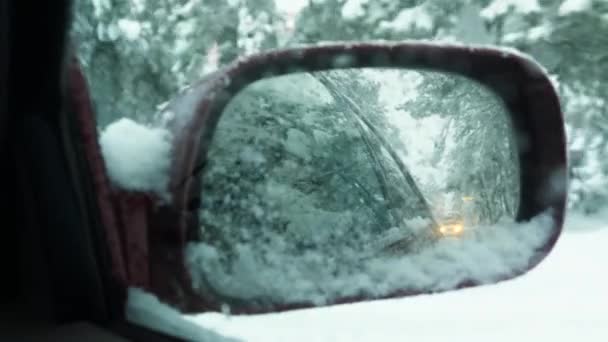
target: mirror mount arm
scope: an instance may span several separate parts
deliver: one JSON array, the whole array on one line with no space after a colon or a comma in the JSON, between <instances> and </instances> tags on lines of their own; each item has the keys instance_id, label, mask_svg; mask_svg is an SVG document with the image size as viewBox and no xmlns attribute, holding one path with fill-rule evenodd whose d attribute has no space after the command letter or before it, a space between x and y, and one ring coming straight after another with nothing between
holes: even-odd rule
<instances>
[{"instance_id":1,"label":"mirror mount arm","mask_svg":"<svg viewBox=\"0 0 608 342\"><path fill-rule=\"evenodd\" d=\"M183 312L201 312L208 311L218 306L203 299L192 286L192 279L188 270L184 251L188 241L186 228L194 213L177 210L172 206L164 204L157 199L153 200L148 199L147 204L148 220L148 228L147 239L149 253L148 257L149 281L146 288L159 297L161 301L167 302Z\"/></svg>"}]
</instances>

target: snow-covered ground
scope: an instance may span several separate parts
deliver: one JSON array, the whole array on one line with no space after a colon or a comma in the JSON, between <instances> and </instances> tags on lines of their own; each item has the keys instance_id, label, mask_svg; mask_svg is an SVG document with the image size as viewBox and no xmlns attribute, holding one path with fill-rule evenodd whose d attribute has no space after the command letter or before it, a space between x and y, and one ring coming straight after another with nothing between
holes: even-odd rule
<instances>
[{"instance_id":1,"label":"snow-covered ground","mask_svg":"<svg viewBox=\"0 0 608 342\"><path fill-rule=\"evenodd\" d=\"M608 217L586 218L572 214L566 224L568 232L564 233L551 255L533 271L517 279L499 284L437 295L372 302L257 316L226 316L219 314L204 314L192 319L206 328L227 336L249 341L462 341L470 342L529 341L567 341L604 342L608 340ZM585 229L599 225L607 226L600 229Z\"/></svg>"},{"instance_id":2,"label":"snow-covered ground","mask_svg":"<svg viewBox=\"0 0 608 342\"><path fill-rule=\"evenodd\" d=\"M567 341L608 342L608 210L592 218L571 214L565 225L566 229L554 251L532 272L514 280L494 285L436 295L371 302L256 316L227 316L220 314L205 314L187 318L189 323L175 311L164 307L156 299L138 291L131 291L127 315L132 321L156 326L163 322L167 331L198 340L224 340L220 335L247 341L468 341ZM133 136L157 141L154 156L166 155L168 150L162 142L165 134L161 131L151 135L145 130L133 130L135 123L123 121L102 132L102 142L105 157L110 161L114 156L107 153L116 151L104 139L114 142L113 131L121 137L119 146L134 144ZM129 158L138 157L140 168L120 168L110 172L112 180L128 188L162 191L164 187L154 188L166 182L146 178L142 184L121 183L122 179L132 179L145 170L156 170L159 175L164 174L165 164L151 161L147 154L135 149ZM130 135L118 134L128 128Z\"/></svg>"}]
</instances>

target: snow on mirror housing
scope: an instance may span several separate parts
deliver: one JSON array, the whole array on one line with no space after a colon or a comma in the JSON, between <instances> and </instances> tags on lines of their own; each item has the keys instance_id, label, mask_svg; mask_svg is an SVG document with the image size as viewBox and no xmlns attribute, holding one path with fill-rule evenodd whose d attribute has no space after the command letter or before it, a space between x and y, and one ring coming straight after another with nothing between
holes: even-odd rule
<instances>
[{"instance_id":1,"label":"snow on mirror housing","mask_svg":"<svg viewBox=\"0 0 608 342\"><path fill-rule=\"evenodd\" d=\"M495 49L408 43L391 45L379 43L348 46L339 44L269 52L239 60L167 106L175 118L170 125L177 136L172 181L174 208L191 213L191 218L183 221L183 264L187 276L179 291L156 290L160 298L188 312L228 310L233 313L261 313L373 299L439 292L501 281L522 274L543 260L560 235L565 203L566 175L565 135L559 104L554 88L540 67L524 56ZM195 113L184 110L197 102Z\"/></svg>"}]
</instances>

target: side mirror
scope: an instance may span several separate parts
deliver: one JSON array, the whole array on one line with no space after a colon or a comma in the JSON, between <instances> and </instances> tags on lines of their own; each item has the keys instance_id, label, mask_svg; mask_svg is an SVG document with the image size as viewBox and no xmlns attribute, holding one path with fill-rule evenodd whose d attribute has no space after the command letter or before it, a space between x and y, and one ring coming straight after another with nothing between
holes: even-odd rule
<instances>
[{"instance_id":1,"label":"side mirror","mask_svg":"<svg viewBox=\"0 0 608 342\"><path fill-rule=\"evenodd\" d=\"M185 312L219 311L228 308L231 313L262 313L308 307L447 291L497 282L517 277L537 265L550 251L559 236L563 222L567 182L566 139L558 97L546 73L533 61L516 53L485 47L476 48L415 43L366 43L325 45L267 52L241 59L181 94L165 108L174 139L170 187L171 204L153 207L149 217L150 291Z\"/></svg>"}]
</instances>

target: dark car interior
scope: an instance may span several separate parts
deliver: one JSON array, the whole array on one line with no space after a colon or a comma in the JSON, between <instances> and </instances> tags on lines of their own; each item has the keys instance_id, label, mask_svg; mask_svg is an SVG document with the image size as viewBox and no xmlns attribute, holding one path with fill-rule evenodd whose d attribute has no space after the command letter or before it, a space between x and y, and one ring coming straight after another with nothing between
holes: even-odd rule
<instances>
[{"instance_id":1,"label":"dark car interior","mask_svg":"<svg viewBox=\"0 0 608 342\"><path fill-rule=\"evenodd\" d=\"M62 107L62 75L69 9L67 0L45 4L28 1L2 1L0 21L1 42L0 65L2 85L0 94L2 127L1 135L2 159L1 178L6 181L1 195L5 246L1 259L4 274L1 292L4 315L3 340L16 340L17 336L50 339L55 329L66 341L69 335L63 335L70 330L77 334L89 331L86 324L77 322L89 319L100 319L105 310L94 255L89 230L80 228L87 226L87 219L76 189L78 177L74 177L65 136L59 136L66 128L65 112ZM71 328L59 327L60 323L76 324Z\"/></svg>"},{"instance_id":2,"label":"dark car interior","mask_svg":"<svg viewBox=\"0 0 608 342\"><path fill-rule=\"evenodd\" d=\"M0 249L0 260L3 276L0 292L2 311L0 330L0 341L121 341L126 340L104 328L121 313L111 309L123 307L107 298L108 286L99 270L105 269L100 264L102 249L96 244L100 230L95 228L96 217L91 217L90 192L86 191L91 185L86 183L86 165L75 141L74 127L65 104L65 74L68 24L70 20L70 0L49 2L25 1L0 1L0 154L2 161L0 176L4 183L0 198L4 247ZM134 336L125 324L113 323L123 336ZM148 335L146 339L153 340L159 336ZM145 331L138 331L140 337L146 336Z\"/></svg>"}]
</instances>

